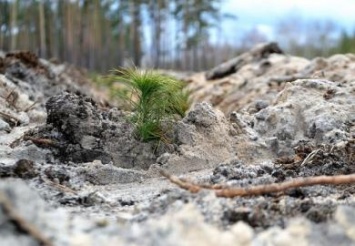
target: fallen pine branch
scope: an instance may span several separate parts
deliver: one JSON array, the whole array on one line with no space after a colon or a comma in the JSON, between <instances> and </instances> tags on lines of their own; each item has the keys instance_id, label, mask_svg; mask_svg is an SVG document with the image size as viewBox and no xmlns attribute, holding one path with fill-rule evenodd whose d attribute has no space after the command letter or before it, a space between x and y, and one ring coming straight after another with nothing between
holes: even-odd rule
<instances>
[{"instance_id":1,"label":"fallen pine branch","mask_svg":"<svg viewBox=\"0 0 355 246\"><path fill-rule=\"evenodd\" d=\"M165 170L161 169L159 171L161 175L165 177L171 182L186 190L187 190L193 193L196 193L203 189L217 190L224 189L224 186L220 184L211 185L203 184L194 184L191 182L181 179L166 172Z\"/></svg>"},{"instance_id":2,"label":"fallen pine branch","mask_svg":"<svg viewBox=\"0 0 355 246\"><path fill-rule=\"evenodd\" d=\"M200 185L189 182L181 179L173 175L169 174L163 170L160 170L160 174L165 177L171 182L179 186L179 187L189 191L193 193L196 193L203 189L214 190L217 197L224 197L231 198L239 196L251 196L267 194L277 192L283 192L290 189L308 186L319 185L333 185L348 184L355 183L355 174L347 175L325 176L312 177L300 178L293 179L282 183L277 183L262 185L253 186L245 188L227 188L220 185Z\"/></svg>"},{"instance_id":3,"label":"fallen pine branch","mask_svg":"<svg viewBox=\"0 0 355 246\"><path fill-rule=\"evenodd\" d=\"M165 177L171 182L179 186L179 187L189 191L193 193L197 193L198 192L202 189L203 189L201 186L182 180L179 178L175 176L171 175L165 171L161 169L159 171L161 175Z\"/></svg>"},{"instance_id":4,"label":"fallen pine branch","mask_svg":"<svg viewBox=\"0 0 355 246\"><path fill-rule=\"evenodd\" d=\"M216 192L216 196L223 197L248 196L265 194L277 192L283 192L289 189L307 186L320 185L334 185L355 183L355 173L350 175L323 176L314 177L300 178L293 179L282 183L276 183L267 185L263 185L253 186L249 188L234 188L222 189Z\"/></svg>"}]
</instances>

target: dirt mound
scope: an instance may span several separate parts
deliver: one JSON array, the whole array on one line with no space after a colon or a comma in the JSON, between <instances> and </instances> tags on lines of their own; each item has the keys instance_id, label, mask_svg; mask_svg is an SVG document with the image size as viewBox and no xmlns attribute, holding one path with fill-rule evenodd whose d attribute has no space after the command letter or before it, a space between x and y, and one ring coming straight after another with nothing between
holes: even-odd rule
<instances>
[{"instance_id":1,"label":"dirt mound","mask_svg":"<svg viewBox=\"0 0 355 246\"><path fill-rule=\"evenodd\" d=\"M189 83L188 87L193 93L193 98L196 102L205 101L211 103L214 107L218 108L227 114L236 111L244 110L253 113L262 107L272 104L277 94L284 89L286 82L292 82L298 79L322 79L344 84L350 83L354 78L355 57L353 54L339 55L334 55L328 58L316 58L310 61L304 58L291 56L284 54L280 48L274 43L260 45L234 59L231 60L205 73L200 73L186 79ZM223 71L228 69L228 73Z\"/></svg>"},{"instance_id":2,"label":"dirt mound","mask_svg":"<svg viewBox=\"0 0 355 246\"><path fill-rule=\"evenodd\" d=\"M146 169L155 162L157 157L154 153L154 144L148 143L142 143L134 138L134 126L128 122L127 117L121 112L114 109L107 111L99 109L94 101L90 98L67 93L62 93L47 100L46 108L48 113L46 126L31 137L48 139L53 142L52 147L55 151L55 156L58 156L61 161L72 161L78 163L88 162L96 160L100 160L104 165L112 161L117 167Z\"/></svg>"}]
</instances>

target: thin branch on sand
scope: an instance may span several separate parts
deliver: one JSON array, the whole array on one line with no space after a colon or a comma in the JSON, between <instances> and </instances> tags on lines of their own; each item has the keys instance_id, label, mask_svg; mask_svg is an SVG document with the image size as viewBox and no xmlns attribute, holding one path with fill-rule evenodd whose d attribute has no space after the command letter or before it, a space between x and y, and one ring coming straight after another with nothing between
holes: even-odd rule
<instances>
[{"instance_id":1,"label":"thin branch on sand","mask_svg":"<svg viewBox=\"0 0 355 246\"><path fill-rule=\"evenodd\" d=\"M12 122L16 125L21 121L17 118L9 114L2 112L0 112L0 117L1 115L3 119L4 117L4 121L5 120Z\"/></svg>"},{"instance_id":2,"label":"thin branch on sand","mask_svg":"<svg viewBox=\"0 0 355 246\"><path fill-rule=\"evenodd\" d=\"M23 140L27 140L31 141L35 144L43 145L47 146L51 146L56 147L58 144L54 141L52 139L42 138L35 138L27 136L25 136L24 135Z\"/></svg>"},{"instance_id":3,"label":"thin branch on sand","mask_svg":"<svg viewBox=\"0 0 355 246\"><path fill-rule=\"evenodd\" d=\"M245 188L228 188L221 185L201 185L192 183L181 179L173 175L169 174L163 170L160 170L160 174L165 177L171 182L179 186L179 187L189 191L193 193L196 193L204 189L214 190L217 197L224 197L231 198L239 196L251 196L267 194L277 192L283 192L290 189L294 188L317 185L333 185L348 184L355 183L355 174L347 175L325 176L310 177L293 179L285 182L262 185L253 186Z\"/></svg>"},{"instance_id":4,"label":"thin branch on sand","mask_svg":"<svg viewBox=\"0 0 355 246\"><path fill-rule=\"evenodd\" d=\"M41 176L41 178L46 184L51 186L59 190L64 193L70 193L76 195L77 195L77 192L68 187L64 186L65 185L58 184L54 182L43 176Z\"/></svg>"}]
</instances>

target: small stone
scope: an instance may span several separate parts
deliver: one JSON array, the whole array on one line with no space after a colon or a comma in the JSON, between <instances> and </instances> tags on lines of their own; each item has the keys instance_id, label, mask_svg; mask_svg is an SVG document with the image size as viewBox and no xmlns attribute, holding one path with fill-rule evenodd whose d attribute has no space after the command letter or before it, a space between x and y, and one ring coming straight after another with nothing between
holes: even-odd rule
<instances>
[{"instance_id":1,"label":"small stone","mask_svg":"<svg viewBox=\"0 0 355 246\"><path fill-rule=\"evenodd\" d=\"M17 161L13 168L13 171L15 175L21 178L26 179L30 179L36 177L38 173L37 172L35 169L33 161L25 159L19 159L21 160Z\"/></svg>"}]
</instances>

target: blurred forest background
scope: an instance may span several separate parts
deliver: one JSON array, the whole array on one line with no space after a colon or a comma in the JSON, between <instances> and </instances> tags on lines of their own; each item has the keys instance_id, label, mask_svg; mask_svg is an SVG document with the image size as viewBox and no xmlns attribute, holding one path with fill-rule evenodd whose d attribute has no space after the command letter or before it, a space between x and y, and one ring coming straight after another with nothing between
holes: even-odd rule
<instances>
[{"instance_id":1,"label":"blurred forest background","mask_svg":"<svg viewBox=\"0 0 355 246\"><path fill-rule=\"evenodd\" d=\"M100 72L106 72L111 69L133 63L137 66L167 69L195 71L208 69L239 54L259 42L269 41L265 35L254 28L246 32L239 42L232 42L224 38L221 26L224 20L229 19L238 22L238 16L233 16L233 10L229 13L223 13L220 8L224 0L0 0L0 50L8 51L15 50L30 50L44 58L55 58L60 61L65 61L90 70ZM317 56L328 56L335 53L355 52L355 32L351 34L347 33L331 21L323 22L313 21L309 23L303 23L296 18L282 19L277 27L277 42L290 54L311 58ZM298 36L300 32L304 33L302 40Z\"/></svg>"}]
</instances>

